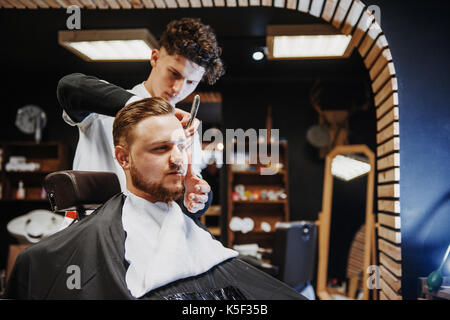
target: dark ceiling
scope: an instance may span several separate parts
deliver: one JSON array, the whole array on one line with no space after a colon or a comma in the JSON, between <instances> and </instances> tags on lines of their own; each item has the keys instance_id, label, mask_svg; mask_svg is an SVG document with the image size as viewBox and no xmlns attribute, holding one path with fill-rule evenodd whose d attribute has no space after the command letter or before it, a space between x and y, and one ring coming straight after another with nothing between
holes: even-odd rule
<instances>
[{"instance_id":1,"label":"dark ceiling","mask_svg":"<svg viewBox=\"0 0 450 320\"><path fill-rule=\"evenodd\" d=\"M319 78L325 86L329 83L324 100L331 101L332 108L340 108L347 103L335 103L340 99L346 101L358 92L364 100L362 84L368 76L360 57L356 52L348 59L273 61L264 60L257 62L252 60L251 55L255 49L265 46L266 26L270 24L315 24L323 21L297 11L268 7L259 7L243 8L234 8L168 9L140 10L81 10L81 29L147 28L158 39L166 26L172 20L184 17L199 17L203 22L212 26L216 32L219 43L223 49L223 58L226 68L226 75L212 87L200 84L198 91L216 90L220 92L250 85L257 87L264 92L276 87L288 96L294 94L293 88L301 86L310 86ZM2 41L0 66L4 76L10 77L10 82L26 81L29 94L36 100L36 94L30 91L48 90L53 91L59 78L70 73L79 72L95 76L126 88L130 88L136 84L146 79L150 71L149 62L114 62L92 63L85 61L58 45L57 35L59 30L67 30L66 21L70 15L64 10L21 10L1 9L0 14L0 34ZM3 101L12 88L7 86L0 92ZM204 118L216 118L221 110L216 110L215 114L203 115ZM208 112L212 112L213 108L208 108ZM330 109L325 104L324 109Z\"/></svg>"},{"instance_id":2,"label":"dark ceiling","mask_svg":"<svg viewBox=\"0 0 450 320\"><path fill-rule=\"evenodd\" d=\"M158 38L169 21L185 16L200 17L204 23L210 24L216 31L219 42L223 48L223 56L227 69L224 81L238 82L243 81L277 81L306 80L320 76L331 78L344 79L365 74L360 58L356 55L349 59L305 61L253 61L250 56L254 49L265 45L266 24L305 24L320 23L320 20L297 11L275 8L259 7L241 8L168 9L140 10L81 10L81 29L128 28L147 28ZM72 69L88 73L114 77L114 74L128 74L132 83L137 81L131 78L137 77L141 79L147 75L149 66L147 62L107 63L86 63L57 44L57 30L66 30L66 19L70 16L63 10L15 10L5 9L0 11L0 32L2 41L1 54L3 70L20 66L27 69L64 70Z\"/></svg>"}]
</instances>

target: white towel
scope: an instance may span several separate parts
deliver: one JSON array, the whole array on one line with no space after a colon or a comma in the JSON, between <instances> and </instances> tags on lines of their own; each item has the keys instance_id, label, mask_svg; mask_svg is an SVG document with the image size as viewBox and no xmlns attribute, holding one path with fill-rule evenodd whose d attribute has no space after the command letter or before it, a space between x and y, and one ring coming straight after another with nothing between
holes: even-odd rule
<instances>
[{"instance_id":1,"label":"white towel","mask_svg":"<svg viewBox=\"0 0 450 320\"><path fill-rule=\"evenodd\" d=\"M126 274L126 281L128 288L133 296L138 298L152 290L177 280L201 274L209 270L216 265L226 260L237 256L238 252L224 247L219 241L212 239L211 235L196 225L192 219L183 214L178 204L173 201L167 204L160 202L152 203L129 192L126 192L127 197L124 204L122 214L122 224L126 232L125 249L125 258L130 264Z\"/></svg>"}]
</instances>

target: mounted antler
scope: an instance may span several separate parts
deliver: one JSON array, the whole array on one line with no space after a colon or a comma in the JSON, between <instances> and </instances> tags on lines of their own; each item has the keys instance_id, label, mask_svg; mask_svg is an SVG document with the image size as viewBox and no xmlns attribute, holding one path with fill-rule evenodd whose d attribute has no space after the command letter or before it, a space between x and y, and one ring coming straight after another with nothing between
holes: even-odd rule
<instances>
[{"instance_id":1,"label":"mounted antler","mask_svg":"<svg viewBox=\"0 0 450 320\"><path fill-rule=\"evenodd\" d=\"M326 124L329 125L327 122L324 112L320 106L320 97L322 93L322 89L320 86L320 82L321 81L317 80L316 81L311 89L310 94L310 100L311 104L317 112L318 113L320 118L325 121Z\"/></svg>"},{"instance_id":2,"label":"mounted antler","mask_svg":"<svg viewBox=\"0 0 450 320\"><path fill-rule=\"evenodd\" d=\"M307 135L309 142L320 149L320 157L322 158L337 145L347 144L348 129L348 111L344 110L330 111L324 111L321 105L320 98L323 92L319 79L317 80L312 87L310 93L310 102L319 115L319 124L310 128Z\"/></svg>"}]
</instances>

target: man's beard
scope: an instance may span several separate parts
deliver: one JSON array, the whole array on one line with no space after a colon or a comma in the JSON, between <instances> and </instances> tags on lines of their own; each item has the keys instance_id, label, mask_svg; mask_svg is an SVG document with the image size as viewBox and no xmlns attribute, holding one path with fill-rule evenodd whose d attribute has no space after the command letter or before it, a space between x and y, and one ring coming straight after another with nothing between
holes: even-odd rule
<instances>
[{"instance_id":1,"label":"man's beard","mask_svg":"<svg viewBox=\"0 0 450 320\"><path fill-rule=\"evenodd\" d=\"M173 190L164 187L162 183L149 182L145 181L143 176L135 167L132 162L130 165L130 174L133 185L137 188L145 192L158 201L166 203L177 200L179 198L180 198L183 192L184 176L181 178L181 182L180 186Z\"/></svg>"}]
</instances>

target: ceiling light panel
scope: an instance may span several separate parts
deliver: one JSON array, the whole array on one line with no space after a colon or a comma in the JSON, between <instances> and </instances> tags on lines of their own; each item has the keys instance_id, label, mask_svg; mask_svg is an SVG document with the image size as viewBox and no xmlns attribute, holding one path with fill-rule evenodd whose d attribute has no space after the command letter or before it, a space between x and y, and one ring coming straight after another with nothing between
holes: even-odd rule
<instances>
[{"instance_id":1,"label":"ceiling light panel","mask_svg":"<svg viewBox=\"0 0 450 320\"><path fill-rule=\"evenodd\" d=\"M345 58L349 57L353 49L351 45L352 36L342 34L331 25L315 24L313 25L271 25L267 27L267 34L266 41L268 52L267 56L269 60L294 59L318 59Z\"/></svg>"},{"instance_id":2,"label":"ceiling light panel","mask_svg":"<svg viewBox=\"0 0 450 320\"><path fill-rule=\"evenodd\" d=\"M151 50L158 48L158 43L147 29L120 29L118 30L86 30L64 31L59 31L59 44L80 57L87 61L135 61L150 60Z\"/></svg>"}]
</instances>

